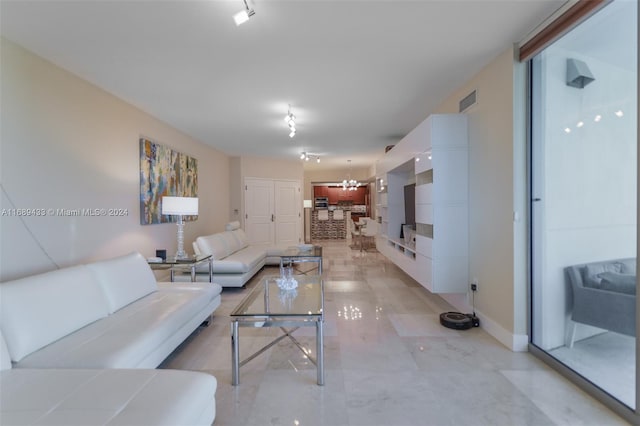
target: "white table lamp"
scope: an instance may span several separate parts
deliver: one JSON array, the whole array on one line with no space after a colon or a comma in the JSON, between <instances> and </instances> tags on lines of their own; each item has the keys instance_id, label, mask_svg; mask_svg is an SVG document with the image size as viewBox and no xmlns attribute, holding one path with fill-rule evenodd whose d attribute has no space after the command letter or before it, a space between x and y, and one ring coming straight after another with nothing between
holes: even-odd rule
<instances>
[{"instance_id":1,"label":"white table lamp","mask_svg":"<svg viewBox=\"0 0 640 426\"><path fill-rule=\"evenodd\" d=\"M162 215L173 215L178 216L178 220L177 224L178 228L177 238L178 246L176 258L186 258L187 256L184 250L184 225L183 216L188 215L198 215L198 198L194 197L184 197L164 196L162 199Z\"/></svg>"}]
</instances>

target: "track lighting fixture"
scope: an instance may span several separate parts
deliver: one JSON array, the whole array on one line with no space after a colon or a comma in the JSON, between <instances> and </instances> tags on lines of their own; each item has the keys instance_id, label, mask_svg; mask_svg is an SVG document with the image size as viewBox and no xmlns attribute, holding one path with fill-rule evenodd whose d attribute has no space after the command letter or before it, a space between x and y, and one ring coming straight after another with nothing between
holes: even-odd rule
<instances>
[{"instance_id":1,"label":"track lighting fixture","mask_svg":"<svg viewBox=\"0 0 640 426\"><path fill-rule=\"evenodd\" d=\"M316 163L320 163L320 156L315 154L310 154L306 152L303 151L300 156L300 159L306 161L310 161L311 159L315 159Z\"/></svg>"},{"instance_id":2,"label":"track lighting fixture","mask_svg":"<svg viewBox=\"0 0 640 426\"><path fill-rule=\"evenodd\" d=\"M287 114L284 119L288 126L290 131L289 136L291 138L292 138L296 135L295 120L296 118L291 111L291 107L289 104Z\"/></svg>"},{"instance_id":3,"label":"track lighting fixture","mask_svg":"<svg viewBox=\"0 0 640 426\"><path fill-rule=\"evenodd\" d=\"M237 13L233 16L236 26L238 26L248 21L250 17L254 15L255 11L252 9L250 9L247 3L247 0L244 0L245 10L242 11Z\"/></svg>"}]
</instances>

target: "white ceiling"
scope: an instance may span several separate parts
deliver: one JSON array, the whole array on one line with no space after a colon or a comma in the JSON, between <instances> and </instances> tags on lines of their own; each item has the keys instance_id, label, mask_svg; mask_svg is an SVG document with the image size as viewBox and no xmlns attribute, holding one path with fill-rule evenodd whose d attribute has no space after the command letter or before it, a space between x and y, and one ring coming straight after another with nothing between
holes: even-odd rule
<instances>
[{"instance_id":1,"label":"white ceiling","mask_svg":"<svg viewBox=\"0 0 640 426\"><path fill-rule=\"evenodd\" d=\"M241 0L217 1L91 1L0 1L2 35L194 137L230 155L247 155L297 158L302 150L323 156L321 165L306 163L309 168L345 166L350 158L354 167L372 164L384 151L384 146L396 143L440 104L447 96L513 43L519 41L563 4L565 0L471 0L357 1L302 0L290 1L261 0L249 1L256 13L248 22L236 28L231 16L245 7ZM284 118L289 102L297 119L298 135L290 140Z\"/></svg>"}]
</instances>

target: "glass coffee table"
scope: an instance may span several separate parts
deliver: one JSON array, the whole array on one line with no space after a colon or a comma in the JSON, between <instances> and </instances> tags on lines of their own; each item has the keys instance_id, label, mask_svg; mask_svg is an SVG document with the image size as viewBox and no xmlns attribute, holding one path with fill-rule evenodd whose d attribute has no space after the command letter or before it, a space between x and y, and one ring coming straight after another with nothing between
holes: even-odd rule
<instances>
[{"instance_id":1,"label":"glass coffee table","mask_svg":"<svg viewBox=\"0 0 640 426\"><path fill-rule=\"evenodd\" d=\"M304 248L300 246L294 246L286 249L280 256L280 264L281 268L288 265L292 265L298 263L314 262L317 263L318 275L322 275L322 246L310 246ZM297 271L304 274L308 273L311 271Z\"/></svg>"},{"instance_id":2,"label":"glass coffee table","mask_svg":"<svg viewBox=\"0 0 640 426\"><path fill-rule=\"evenodd\" d=\"M235 309L231 314L232 372L232 385L238 385L240 368L287 336L307 357L317 368L317 385L324 385L324 352L323 333L324 311L324 292L323 281L319 275L297 275L293 277L298 281L298 287L293 290L282 290L277 286L276 276L265 277ZM241 361L239 350L239 327L278 327L285 333L253 354ZM305 326L316 326L316 359L293 337L292 333L299 328Z\"/></svg>"}]
</instances>

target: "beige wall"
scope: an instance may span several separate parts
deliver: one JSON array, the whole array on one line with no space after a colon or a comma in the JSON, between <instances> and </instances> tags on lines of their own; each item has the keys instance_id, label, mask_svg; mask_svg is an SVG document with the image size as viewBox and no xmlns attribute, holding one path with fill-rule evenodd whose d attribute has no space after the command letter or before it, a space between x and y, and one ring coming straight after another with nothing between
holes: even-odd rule
<instances>
[{"instance_id":1,"label":"beige wall","mask_svg":"<svg viewBox=\"0 0 640 426\"><path fill-rule=\"evenodd\" d=\"M1 208L107 208L127 209L128 214L120 217L28 217L0 216L0 281L92 260L138 251L145 256L153 256L156 248L176 249L176 228L175 224L140 225L139 200L139 138L143 136L198 158L200 212L199 219L186 225L185 231L186 249L191 252L191 242L196 236L221 230L229 217L229 159L226 155L195 140L102 90L6 40L1 40L1 100L2 122L0 144L0 182L2 186Z\"/></svg>"},{"instance_id":2,"label":"beige wall","mask_svg":"<svg viewBox=\"0 0 640 426\"><path fill-rule=\"evenodd\" d=\"M524 121L524 67L514 61L514 49L509 49L500 55L441 104L436 113L458 113L458 101L476 88L478 103L466 112L469 118L469 225L470 277L479 279L479 289L475 298L476 308L485 319L484 324L492 334L508 346L520 350L526 348L527 321L526 240L526 143ZM462 301L451 296L449 300L460 306ZM519 218L514 223L514 213Z\"/></svg>"},{"instance_id":3,"label":"beige wall","mask_svg":"<svg viewBox=\"0 0 640 426\"><path fill-rule=\"evenodd\" d=\"M243 209L242 172L241 165L241 157L230 157L230 183L229 187L230 193L230 209L229 216L231 221L239 221L243 224L243 219L242 215Z\"/></svg>"},{"instance_id":4,"label":"beige wall","mask_svg":"<svg viewBox=\"0 0 640 426\"><path fill-rule=\"evenodd\" d=\"M303 166L301 161L296 157L289 159L279 159L245 156L241 157L242 178L249 177L272 179L295 180L300 180L302 183L303 175Z\"/></svg>"}]
</instances>

